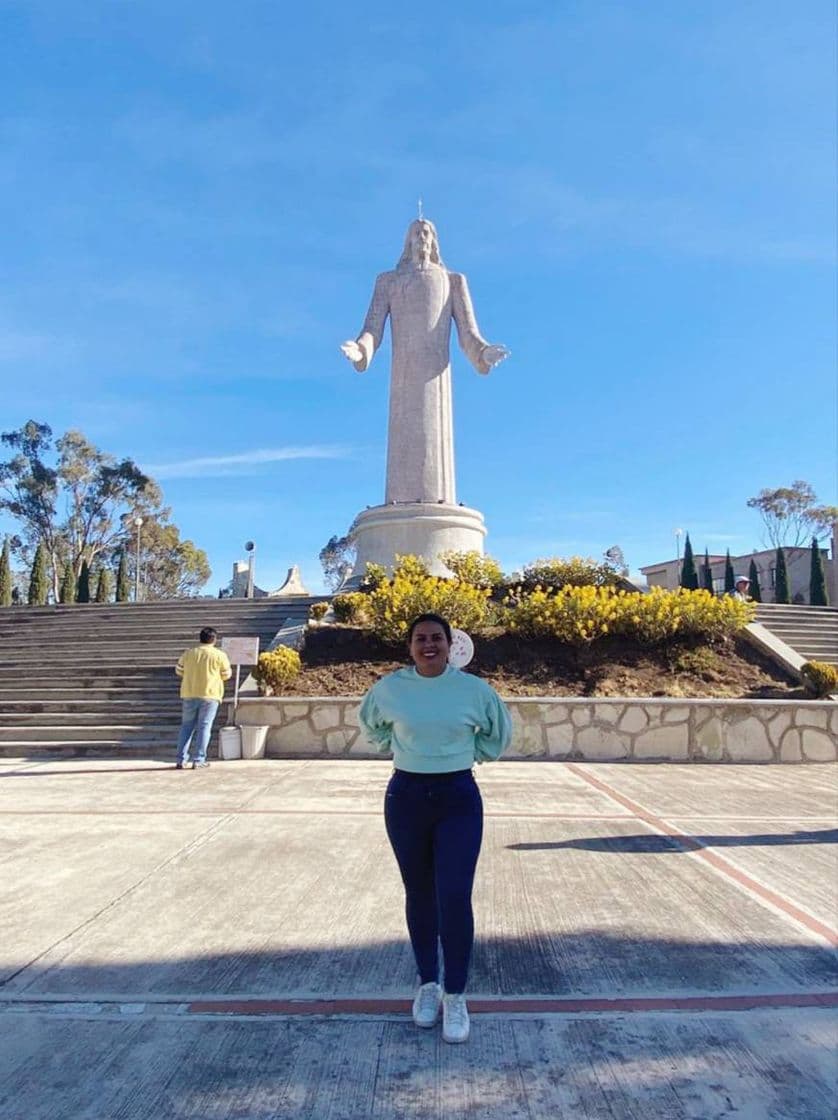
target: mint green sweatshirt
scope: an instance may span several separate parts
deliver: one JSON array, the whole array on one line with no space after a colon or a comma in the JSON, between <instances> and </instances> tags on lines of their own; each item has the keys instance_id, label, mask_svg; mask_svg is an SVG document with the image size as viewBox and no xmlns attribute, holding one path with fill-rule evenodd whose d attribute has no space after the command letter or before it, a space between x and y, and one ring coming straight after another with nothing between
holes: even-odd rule
<instances>
[{"instance_id":1,"label":"mint green sweatshirt","mask_svg":"<svg viewBox=\"0 0 838 1120\"><path fill-rule=\"evenodd\" d=\"M412 667L401 669L381 678L367 693L360 708L360 722L370 741L383 753L393 751L395 769L419 773L441 773L469 769L474 763L497 759L508 745L511 733L511 723L508 710L492 687L477 677L449 666L437 677L423 677Z\"/></svg>"}]
</instances>

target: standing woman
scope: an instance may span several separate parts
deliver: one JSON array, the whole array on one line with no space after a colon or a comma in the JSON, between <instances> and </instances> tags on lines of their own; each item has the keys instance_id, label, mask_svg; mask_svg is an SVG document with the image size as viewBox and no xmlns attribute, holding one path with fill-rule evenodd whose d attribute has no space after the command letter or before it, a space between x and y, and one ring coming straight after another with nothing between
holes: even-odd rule
<instances>
[{"instance_id":1,"label":"standing woman","mask_svg":"<svg viewBox=\"0 0 838 1120\"><path fill-rule=\"evenodd\" d=\"M472 770L474 763L497 759L509 743L511 727L508 711L494 690L484 680L448 665L452 628L442 616L426 613L415 618L408 631L408 649L414 665L386 675L369 690L361 704L360 721L368 737L382 752L393 751L394 769L385 797L385 824L405 888L407 925L419 975L419 988L412 1006L415 1025L430 1029L443 1009L443 1040L454 1043L467 1041L470 1021L464 995L474 934L471 892L482 839L483 803ZM438 941L442 947L444 991L440 984Z\"/></svg>"}]
</instances>

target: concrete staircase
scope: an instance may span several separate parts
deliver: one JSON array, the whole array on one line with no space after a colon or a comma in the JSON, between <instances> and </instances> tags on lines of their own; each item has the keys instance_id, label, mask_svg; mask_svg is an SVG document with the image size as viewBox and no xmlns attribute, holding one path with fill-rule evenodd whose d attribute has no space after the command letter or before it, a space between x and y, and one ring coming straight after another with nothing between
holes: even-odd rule
<instances>
[{"instance_id":1,"label":"concrete staircase","mask_svg":"<svg viewBox=\"0 0 838 1120\"><path fill-rule=\"evenodd\" d=\"M0 609L0 756L173 757L181 713L174 663L184 650L197 643L201 627L215 626L220 636L259 636L261 650L267 649L286 618L305 620L313 598L296 597L285 600L181 600L134 604L86 604ZM227 719L224 706L216 719L216 728ZM232 681L227 690L232 697Z\"/></svg>"},{"instance_id":2,"label":"concrete staircase","mask_svg":"<svg viewBox=\"0 0 838 1120\"><path fill-rule=\"evenodd\" d=\"M756 621L807 660L816 660L838 665L838 609L831 607L820 607L773 604L759 604L757 608Z\"/></svg>"}]
</instances>

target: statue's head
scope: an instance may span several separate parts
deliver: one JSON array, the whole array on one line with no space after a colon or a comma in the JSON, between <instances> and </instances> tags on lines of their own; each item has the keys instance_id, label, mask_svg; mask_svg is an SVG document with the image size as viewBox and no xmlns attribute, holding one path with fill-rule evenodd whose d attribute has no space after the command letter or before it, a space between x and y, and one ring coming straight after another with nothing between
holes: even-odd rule
<instances>
[{"instance_id":1,"label":"statue's head","mask_svg":"<svg viewBox=\"0 0 838 1120\"><path fill-rule=\"evenodd\" d=\"M440 255L437 231L433 223L425 219L416 219L410 223L407 232L403 252L398 264L399 268L433 265L444 267Z\"/></svg>"}]
</instances>

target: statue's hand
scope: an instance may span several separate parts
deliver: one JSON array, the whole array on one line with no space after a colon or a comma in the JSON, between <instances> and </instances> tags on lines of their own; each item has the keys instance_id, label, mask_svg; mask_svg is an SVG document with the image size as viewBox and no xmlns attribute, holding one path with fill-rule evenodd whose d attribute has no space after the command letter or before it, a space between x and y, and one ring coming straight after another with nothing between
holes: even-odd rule
<instances>
[{"instance_id":1,"label":"statue's hand","mask_svg":"<svg viewBox=\"0 0 838 1120\"><path fill-rule=\"evenodd\" d=\"M354 363L361 361L364 355L362 349L355 340L348 340L342 344L340 348L345 357L350 361Z\"/></svg>"},{"instance_id":2,"label":"statue's hand","mask_svg":"<svg viewBox=\"0 0 838 1120\"><path fill-rule=\"evenodd\" d=\"M496 345L492 344L485 347L482 353L483 360L491 368L510 356L510 350L505 346L501 344Z\"/></svg>"}]
</instances>

